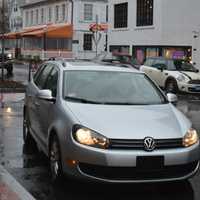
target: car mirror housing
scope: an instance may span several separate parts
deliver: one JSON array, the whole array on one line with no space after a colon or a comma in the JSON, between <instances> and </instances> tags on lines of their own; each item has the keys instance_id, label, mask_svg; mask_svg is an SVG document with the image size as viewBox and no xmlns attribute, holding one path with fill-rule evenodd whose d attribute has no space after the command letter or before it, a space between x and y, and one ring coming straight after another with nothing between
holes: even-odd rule
<instances>
[{"instance_id":1,"label":"car mirror housing","mask_svg":"<svg viewBox=\"0 0 200 200\"><path fill-rule=\"evenodd\" d=\"M55 99L52 95L52 91L50 90L40 90L37 95L38 98L43 100L55 102Z\"/></svg>"},{"instance_id":2,"label":"car mirror housing","mask_svg":"<svg viewBox=\"0 0 200 200\"><path fill-rule=\"evenodd\" d=\"M159 69L157 70L164 71L165 70L165 66L161 65L160 65L156 67Z\"/></svg>"},{"instance_id":3,"label":"car mirror housing","mask_svg":"<svg viewBox=\"0 0 200 200\"><path fill-rule=\"evenodd\" d=\"M167 96L168 101L171 103L177 104L176 103L178 102L178 98L177 95L176 95L172 93L168 93Z\"/></svg>"}]
</instances>

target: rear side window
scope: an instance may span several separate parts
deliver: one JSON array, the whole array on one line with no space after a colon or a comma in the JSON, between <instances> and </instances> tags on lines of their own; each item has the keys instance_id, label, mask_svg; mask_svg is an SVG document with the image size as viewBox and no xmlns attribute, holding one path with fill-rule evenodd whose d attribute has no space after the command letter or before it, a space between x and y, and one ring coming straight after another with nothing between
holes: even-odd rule
<instances>
[{"instance_id":1,"label":"rear side window","mask_svg":"<svg viewBox=\"0 0 200 200\"><path fill-rule=\"evenodd\" d=\"M38 75L35 81L35 83L39 89L44 89L45 84L48 76L50 73L52 69L52 66L50 65L46 65L41 71Z\"/></svg>"}]
</instances>

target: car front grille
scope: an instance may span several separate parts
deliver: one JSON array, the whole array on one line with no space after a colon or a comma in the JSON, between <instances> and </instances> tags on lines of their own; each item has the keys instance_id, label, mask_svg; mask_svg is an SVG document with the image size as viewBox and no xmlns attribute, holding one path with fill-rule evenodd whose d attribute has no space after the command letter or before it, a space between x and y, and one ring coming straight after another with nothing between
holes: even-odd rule
<instances>
[{"instance_id":1,"label":"car front grille","mask_svg":"<svg viewBox=\"0 0 200 200\"><path fill-rule=\"evenodd\" d=\"M200 84L200 80L191 80L187 83L192 84Z\"/></svg>"},{"instance_id":2,"label":"car front grille","mask_svg":"<svg viewBox=\"0 0 200 200\"><path fill-rule=\"evenodd\" d=\"M110 142L109 149L121 149L140 150L144 150L144 140L129 140L115 139L111 139ZM155 149L166 149L179 148L183 147L182 140L183 139L159 139L155 140Z\"/></svg>"},{"instance_id":3,"label":"car front grille","mask_svg":"<svg viewBox=\"0 0 200 200\"><path fill-rule=\"evenodd\" d=\"M147 168L143 169L135 167L108 167L96 165L87 164L83 163L79 163L79 168L81 172L89 176L102 179L116 181L138 181L142 180L146 181L151 180L160 180L165 179L180 178L188 175L195 171L198 165L198 162L193 162L191 163L182 165L164 166L160 169L156 168Z\"/></svg>"},{"instance_id":4,"label":"car front grille","mask_svg":"<svg viewBox=\"0 0 200 200\"><path fill-rule=\"evenodd\" d=\"M200 90L198 89L189 87L188 90L189 92L200 93Z\"/></svg>"}]
</instances>

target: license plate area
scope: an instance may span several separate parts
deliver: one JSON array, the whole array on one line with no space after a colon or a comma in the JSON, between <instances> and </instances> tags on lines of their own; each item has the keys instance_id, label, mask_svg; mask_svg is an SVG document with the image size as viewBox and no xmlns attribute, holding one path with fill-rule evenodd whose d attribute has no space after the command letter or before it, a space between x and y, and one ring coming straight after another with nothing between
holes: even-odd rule
<instances>
[{"instance_id":1,"label":"license plate area","mask_svg":"<svg viewBox=\"0 0 200 200\"><path fill-rule=\"evenodd\" d=\"M142 170L149 169L153 170L162 169L164 166L164 156L138 156L137 159L137 165L136 163L137 168Z\"/></svg>"},{"instance_id":2,"label":"license plate area","mask_svg":"<svg viewBox=\"0 0 200 200\"><path fill-rule=\"evenodd\" d=\"M196 86L195 89L196 91L200 91L200 86Z\"/></svg>"}]
</instances>

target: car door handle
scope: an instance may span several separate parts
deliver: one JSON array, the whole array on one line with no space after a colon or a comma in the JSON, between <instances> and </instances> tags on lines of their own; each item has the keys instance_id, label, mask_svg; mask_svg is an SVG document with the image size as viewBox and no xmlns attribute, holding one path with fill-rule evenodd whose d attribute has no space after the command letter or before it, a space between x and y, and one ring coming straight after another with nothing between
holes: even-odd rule
<instances>
[{"instance_id":1,"label":"car door handle","mask_svg":"<svg viewBox=\"0 0 200 200\"><path fill-rule=\"evenodd\" d=\"M150 70L148 71L151 73L154 71Z\"/></svg>"},{"instance_id":2,"label":"car door handle","mask_svg":"<svg viewBox=\"0 0 200 200\"><path fill-rule=\"evenodd\" d=\"M34 104L36 107L40 107L40 104L38 102L34 102Z\"/></svg>"}]
</instances>

